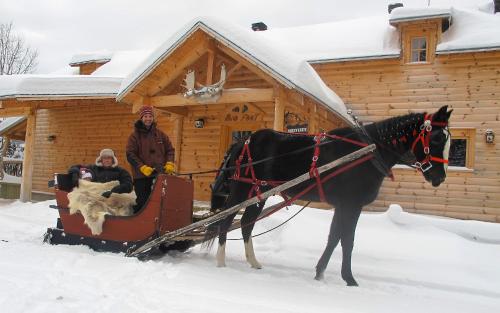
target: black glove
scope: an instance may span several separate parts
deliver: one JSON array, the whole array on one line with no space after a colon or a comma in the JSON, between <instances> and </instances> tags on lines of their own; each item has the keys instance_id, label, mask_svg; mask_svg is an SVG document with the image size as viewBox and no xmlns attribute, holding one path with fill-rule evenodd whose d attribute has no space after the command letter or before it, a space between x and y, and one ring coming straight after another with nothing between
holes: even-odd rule
<instances>
[{"instance_id":1,"label":"black glove","mask_svg":"<svg viewBox=\"0 0 500 313\"><path fill-rule=\"evenodd\" d=\"M68 171L69 176L70 174L71 179L72 187L78 187L78 181L80 177L79 168L75 166L72 166Z\"/></svg>"},{"instance_id":2,"label":"black glove","mask_svg":"<svg viewBox=\"0 0 500 313\"><path fill-rule=\"evenodd\" d=\"M106 191L102 193L102 196L106 198L109 198L112 193L112 191Z\"/></svg>"},{"instance_id":3,"label":"black glove","mask_svg":"<svg viewBox=\"0 0 500 313\"><path fill-rule=\"evenodd\" d=\"M77 172L72 172L74 173L70 173L71 177L71 183L73 187L78 187L79 175L79 173Z\"/></svg>"}]
</instances>

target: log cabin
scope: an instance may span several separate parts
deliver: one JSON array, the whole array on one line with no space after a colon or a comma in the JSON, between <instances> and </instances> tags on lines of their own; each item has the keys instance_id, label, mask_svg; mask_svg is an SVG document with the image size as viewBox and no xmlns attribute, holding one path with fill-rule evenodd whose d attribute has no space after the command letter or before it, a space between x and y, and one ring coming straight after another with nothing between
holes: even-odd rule
<instances>
[{"instance_id":1,"label":"log cabin","mask_svg":"<svg viewBox=\"0 0 500 313\"><path fill-rule=\"evenodd\" d=\"M255 23L251 29L213 18L194 19L153 51L129 51L75 55L67 69L48 75L0 76L0 117L25 115L25 154L20 198L28 202L34 194L51 194L46 182L56 172L64 172L72 164L93 162L100 149L106 147L114 149L122 166L128 167L125 156L125 145L140 106L147 104L155 107L159 127L168 134L176 149L177 172L195 172L217 168L228 146L260 128L271 128L282 131L315 133L352 124L348 108L365 123L410 112L432 111L446 104L455 110L451 122L452 141L451 164L446 182L436 189L424 182L419 173L402 165L394 168L395 181L385 181L377 200L365 210L380 211L397 202L407 211L466 219L500 222L500 158L495 136L500 130L500 54L499 17L493 9L488 12L455 8L439 9L432 8L414 9L399 7L384 16L288 28L267 29L263 23ZM196 200L209 200L213 174L194 176ZM222 93L198 96L194 92L218 85L223 89Z\"/></svg>"}]
</instances>

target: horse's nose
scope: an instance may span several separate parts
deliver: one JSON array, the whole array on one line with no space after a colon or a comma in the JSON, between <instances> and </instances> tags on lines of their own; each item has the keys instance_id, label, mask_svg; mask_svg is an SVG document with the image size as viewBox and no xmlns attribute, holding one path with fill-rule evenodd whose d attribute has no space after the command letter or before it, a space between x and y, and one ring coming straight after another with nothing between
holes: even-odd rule
<instances>
[{"instance_id":1,"label":"horse's nose","mask_svg":"<svg viewBox=\"0 0 500 313\"><path fill-rule=\"evenodd\" d=\"M438 187L443 181L444 183L445 177L441 177L433 179L432 183L433 187Z\"/></svg>"}]
</instances>

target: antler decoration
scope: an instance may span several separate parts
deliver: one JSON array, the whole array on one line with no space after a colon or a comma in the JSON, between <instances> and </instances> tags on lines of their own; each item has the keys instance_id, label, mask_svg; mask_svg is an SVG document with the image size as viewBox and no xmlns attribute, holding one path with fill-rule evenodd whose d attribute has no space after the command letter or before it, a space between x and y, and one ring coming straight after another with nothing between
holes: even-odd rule
<instances>
[{"instance_id":1,"label":"antler decoration","mask_svg":"<svg viewBox=\"0 0 500 313\"><path fill-rule=\"evenodd\" d=\"M183 94L185 98L195 97L196 101L201 103L216 102L222 94L223 86L225 82L226 78L226 71L225 66L226 65L222 64L221 69L220 79L217 83L199 88L200 89L195 89L195 74L192 70L187 73L184 81L185 85L182 86L188 90Z\"/></svg>"}]
</instances>

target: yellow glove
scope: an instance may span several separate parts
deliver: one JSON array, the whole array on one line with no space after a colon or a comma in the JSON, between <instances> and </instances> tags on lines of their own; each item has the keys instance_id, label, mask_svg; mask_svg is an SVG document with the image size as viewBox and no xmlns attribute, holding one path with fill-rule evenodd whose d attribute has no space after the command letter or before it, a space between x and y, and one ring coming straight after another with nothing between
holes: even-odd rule
<instances>
[{"instance_id":1,"label":"yellow glove","mask_svg":"<svg viewBox=\"0 0 500 313\"><path fill-rule=\"evenodd\" d=\"M175 164L172 162L167 162L164 167L164 169L165 173L169 175L173 175L175 170Z\"/></svg>"},{"instance_id":2,"label":"yellow glove","mask_svg":"<svg viewBox=\"0 0 500 313\"><path fill-rule=\"evenodd\" d=\"M153 173L154 169L146 165L144 165L139 168L139 169L142 173L143 174L147 177L151 175Z\"/></svg>"}]
</instances>

